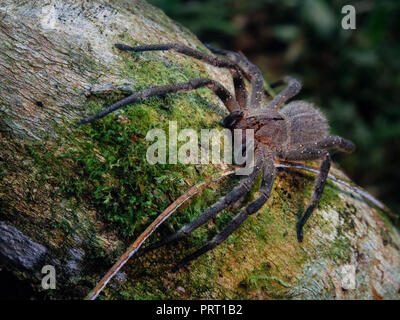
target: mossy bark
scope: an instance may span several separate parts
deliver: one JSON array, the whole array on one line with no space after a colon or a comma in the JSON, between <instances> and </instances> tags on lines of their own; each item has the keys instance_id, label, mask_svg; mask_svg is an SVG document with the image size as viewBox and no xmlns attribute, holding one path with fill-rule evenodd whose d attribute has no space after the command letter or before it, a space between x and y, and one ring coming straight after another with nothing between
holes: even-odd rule
<instances>
[{"instance_id":1,"label":"mossy bark","mask_svg":"<svg viewBox=\"0 0 400 320\"><path fill-rule=\"evenodd\" d=\"M232 91L232 81L228 72L170 52L164 53L156 52L134 55L118 52L113 43L141 44L178 42L206 52L206 48L186 29L170 20L164 13L142 1L6 1L0 3L0 221L16 228L32 241L45 247L47 262L55 265L57 270L57 290L43 291L40 286L39 263L31 270L25 267L7 263L7 257L2 257L2 265L18 280L29 281L33 291L27 291L27 297L46 298L83 298L128 245L165 207L191 185L222 170L221 166L148 165L144 156L149 143L144 140L147 130L157 127L168 130L168 120L176 120L180 128L215 128L226 109L208 90L173 95L136 104L95 124L76 129L74 123L83 116L92 113L122 96L126 87L137 90L152 86L185 81L194 77L209 77L219 81ZM170 272L171 266L190 251L208 234L213 234L225 225L235 209L229 210L207 226L195 232L191 238L177 245L158 250L138 260L129 262L100 297L111 299L189 298L266 299L270 298L343 299L350 298L365 299L400 298L400 235L385 214L345 186L329 180L320 205L305 228L305 241L299 245L294 234L298 211L302 212L310 196L314 177L301 171L281 169L278 173L271 198L258 214L252 217L223 244L176 274ZM202 211L234 183L233 179L218 185L191 200L164 225L151 241L176 229ZM7 296L7 288L2 289L1 295ZM347 180L337 169L333 172ZM345 278L355 276L354 283Z\"/></svg>"}]
</instances>

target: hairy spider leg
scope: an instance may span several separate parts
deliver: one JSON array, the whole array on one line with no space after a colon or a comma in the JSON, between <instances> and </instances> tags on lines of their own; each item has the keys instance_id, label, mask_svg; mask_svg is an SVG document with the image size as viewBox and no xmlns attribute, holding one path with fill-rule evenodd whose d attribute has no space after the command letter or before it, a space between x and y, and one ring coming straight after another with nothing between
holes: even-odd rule
<instances>
[{"instance_id":1,"label":"hairy spider leg","mask_svg":"<svg viewBox=\"0 0 400 320\"><path fill-rule=\"evenodd\" d=\"M250 108L259 108L261 104L262 100L262 96L264 92L264 81L261 70L254 64L249 61L244 55L233 51L222 49L217 49L205 44L206 47L213 53L227 56L230 60L238 64L245 72L246 77L251 83L252 88L250 98Z\"/></svg>"},{"instance_id":2,"label":"hairy spider leg","mask_svg":"<svg viewBox=\"0 0 400 320\"><path fill-rule=\"evenodd\" d=\"M148 252L158 248L174 241L176 241L187 236L195 230L214 217L220 212L239 199L250 190L261 170L262 158L256 156L255 164L253 172L239 183L239 185L226 195L220 199L195 219L182 227L182 228L175 233L168 236L144 248L137 251L134 255L134 257L140 257Z\"/></svg>"},{"instance_id":3,"label":"hairy spider leg","mask_svg":"<svg viewBox=\"0 0 400 320\"><path fill-rule=\"evenodd\" d=\"M283 84L287 84L287 87L278 94L268 103L266 107L262 108L259 113L262 113L268 111L273 111L277 112L286 101L295 96L299 93L302 87L301 81L293 77L288 76L272 84L274 88Z\"/></svg>"},{"instance_id":4,"label":"hairy spider leg","mask_svg":"<svg viewBox=\"0 0 400 320\"><path fill-rule=\"evenodd\" d=\"M237 63L251 78L247 80L251 81L252 87L250 105L253 108L259 108L261 103L262 95L264 93L268 96L270 96L268 92L264 88L264 81L261 70L247 59L244 55L236 52L223 49L217 49L205 44L207 48L209 48L211 52L227 56L231 60ZM266 109L270 107L275 109L277 111L282 104L300 92L302 85L299 79L288 76L269 85L272 89L286 84L289 86L275 97L268 105Z\"/></svg>"},{"instance_id":5,"label":"hairy spider leg","mask_svg":"<svg viewBox=\"0 0 400 320\"><path fill-rule=\"evenodd\" d=\"M339 151L349 153L354 152L356 148L354 143L351 141L339 136L330 136L326 138L317 142L310 146L312 148L323 149L336 147ZM307 148L309 148L308 145Z\"/></svg>"},{"instance_id":6,"label":"hairy spider leg","mask_svg":"<svg viewBox=\"0 0 400 320\"><path fill-rule=\"evenodd\" d=\"M102 110L98 113L89 117L80 120L77 124L80 125L92 122L102 118L118 109L142 99L158 96L162 96L169 93L173 93L183 91L191 91L205 86L212 90L221 100L229 111L232 112L240 108L237 102L226 88L218 82L207 78L199 78L197 79L193 79L187 82L169 85L150 88L140 91L125 98Z\"/></svg>"},{"instance_id":7,"label":"hairy spider leg","mask_svg":"<svg viewBox=\"0 0 400 320\"><path fill-rule=\"evenodd\" d=\"M247 57L240 53L224 49L215 48L206 43L204 44L212 53L227 56L231 60L237 63L246 73L251 78L247 78L252 84L251 100L250 106L254 108L260 107L262 93L267 94L265 95L270 96L269 92L264 89L264 81L261 70L256 65L249 61ZM281 79L269 84L269 88L273 89L288 83Z\"/></svg>"},{"instance_id":8,"label":"hairy spider leg","mask_svg":"<svg viewBox=\"0 0 400 320\"><path fill-rule=\"evenodd\" d=\"M235 92L235 96L237 101L241 108L246 108L247 102L247 95L248 95L244 81L244 77L251 77L245 73L245 72L238 64L223 58L217 57L212 56L193 49L189 47L176 43L172 43L168 44L160 44L140 46L132 47L127 45L121 44L115 44L115 47L121 50L126 51L134 52L155 51L164 51L173 50L177 52L191 57L202 61L214 66L221 68L228 68L232 76Z\"/></svg>"},{"instance_id":9,"label":"hairy spider leg","mask_svg":"<svg viewBox=\"0 0 400 320\"><path fill-rule=\"evenodd\" d=\"M297 238L299 242L303 242L303 228L311 214L318 204L322 195L326 182L329 173L331 162L331 158L329 152L325 150L321 149L306 149L302 150L293 150L289 151L284 154L284 160L312 160L321 159L322 161L320 166L319 173L315 182L314 188L310 204L303 215L299 219L296 226L297 234Z\"/></svg>"},{"instance_id":10,"label":"hairy spider leg","mask_svg":"<svg viewBox=\"0 0 400 320\"><path fill-rule=\"evenodd\" d=\"M187 263L219 245L230 235L251 215L257 212L265 203L268 199L270 195L272 188L275 176L276 170L273 157L272 156L265 159L265 163L263 167L263 178L261 187L259 191L260 194L257 199L241 210L239 214L235 216L229 224L207 244L186 257L179 262L171 271L175 272Z\"/></svg>"}]
</instances>

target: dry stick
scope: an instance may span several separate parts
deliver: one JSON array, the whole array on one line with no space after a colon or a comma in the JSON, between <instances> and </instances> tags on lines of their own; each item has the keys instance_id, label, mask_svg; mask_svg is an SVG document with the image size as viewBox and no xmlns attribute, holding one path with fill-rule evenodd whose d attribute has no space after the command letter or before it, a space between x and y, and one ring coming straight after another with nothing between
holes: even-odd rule
<instances>
[{"instance_id":1,"label":"dry stick","mask_svg":"<svg viewBox=\"0 0 400 320\"><path fill-rule=\"evenodd\" d=\"M113 277L139 248L148 237L174 212L184 203L207 186L208 182L203 182L198 185L191 188L183 194L162 212L138 238L130 245L126 251L89 294L85 299L88 300L95 300L99 294ZM382 203L364 191L342 180L329 173L328 178L336 182L346 186L363 197L369 200L383 210L385 207ZM287 164L280 163L276 164L276 167L281 168L293 168L307 171L319 174L319 170L304 166L300 164L287 162ZM229 170L224 172L221 176L213 181L218 181L223 178L234 173L234 170Z\"/></svg>"},{"instance_id":2,"label":"dry stick","mask_svg":"<svg viewBox=\"0 0 400 320\"><path fill-rule=\"evenodd\" d=\"M208 182L206 181L191 188L183 194L164 210L146 229L128 248L125 252L99 282L96 286L87 296L84 300L95 300L99 294L104 288L107 284L118 272L123 266L130 258L140 247L143 243L164 221L184 203L207 186ZM223 172L221 176L214 181L218 181L224 177L235 173L235 170L228 170Z\"/></svg>"}]
</instances>

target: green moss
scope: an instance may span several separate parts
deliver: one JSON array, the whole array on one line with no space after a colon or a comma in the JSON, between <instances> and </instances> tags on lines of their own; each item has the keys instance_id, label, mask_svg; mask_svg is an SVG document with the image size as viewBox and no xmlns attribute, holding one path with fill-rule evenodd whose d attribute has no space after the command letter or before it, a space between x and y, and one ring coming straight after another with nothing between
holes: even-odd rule
<instances>
[{"instance_id":1,"label":"green moss","mask_svg":"<svg viewBox=\"0 0 400 320\"><path fill-rule=\"evenodd\" d=\"M330 248L327 254L328 257L333 261L337 263L344 262L349 262L351 251L351 244L350 240L346 237L342 235L338 235L335 239Z\"/></svg>"},{"instance_id":2,"label":"green moss","mask_svg":"<svg viewBox=\"0 0 400 320\"><path fill-rule=\"evenodd\" d=\"M290 288L291 284L288 283L279 277L274 275L271 275L271 267L269 264L263 263L260 268L254 268L247 276L244 281L246 283L246 287L248 288L252 288L253 289L263 287L265 290L266 288L263 284L272 282L276 282L273 285L277 284L285 288Z\"/></svg>"},{"instance_id":3,"label":"green moss","mask_svg":"<svg viewBox=\"0 0 400 320\"><path fill-rule=\"evenodd\" d=\"M350 259L351 249L351 242L346 235L349 231L351 232L354 228L354 222L352 218L356 211L356 208L344 204L339 195L341 191L334 183L328 180L318 206L320 209L327 210L333 209L339 213L339 226L336 231L337 232L334 240L328 244L326 243L322 244L321 246L317 245L318 249L316 251L320 253L323 257L328 258L332 261L339 263L346 262ZM303 230L306 235L310 227L309 224L312 223L318 226L324 234L330 234L334 231L330 221L325 221L325 218L321 215L313 215Z\"/></svg>"},{"instance_id":4,"label":"green moss","mask_svg":"<svg viewBox=\"0 0 400 320\"><path fill-rule=\"evenodd\" d=\"M339 195L341 191L333 182L328 180L326 184L324 189L323 194L319 203L319 207L323 209L330 208L336 208L337 205L343 206L342 201Z\"/></svg>"},{"instance_id":5,"label":"green moss","mask_svg":"<svg viewBox=\"0 0 400 320\"><path fill-rule=\"evenodd\" d=\"M56 141L49 138L51 147L33 144L29 146L29 153L35 160L35 166L39 168L38 179L44 181L50 180L59 187L64 196L72 197L96 210L98 217L110 226L125 235L131 235L142 230L148 220L155 216L194 182L216 170L211 166L203 166L197 169L192 165L149 165L146 159L146 151L150 143L143 138L151 128L159 128L168 133L168 120L174 120L184 125L177 130L187 127L199 129L217 126L218 116L209 112L210 104L203 96L208 96L208 91L195 92L169 95L165 98L152 98L125 108L117 113L122 114L129 120L124 124L115 121L116 114L112 114L103 119L92 124L73 129L66 129L55 128L60 138ZM127 53L120 71L124 77L132 80L135 85L133 89L137 91L153 86L186 81L191 78L203 76L201 72L195 71L184 64L179 65L166 61L148 60ZM92 97L84 107L88 114L94 113L122 97L115 93L106 98ZM194 212L189 208L180 218L170 220L172 225L193 216ZM69 227L62 221L57 226L63 230ZM72 127L66 121L61 128Z\"/></svg>"},{"instance_id":6,"label":"green moss","mask_svg":"<svg viewBox=\"0 0 400 320\"><path fill-rule=\"evenodd\" d=\"M212 165L195 166L177 165L148 165L145 156L149 143L144 138L149 129L160 128L168 132L168 120L174 120L186 127L201 129L217 127L220 117L211 111L218 109L210 101L215 98L206 89L191 93L171 94L164 98L153 98L130 106L95 123L77 128L66 119L62 124L54 124L53 130L58 133L58 138L49 137L40 143L27 143L21 151L27 160L27 169L32 173L28 176L33 180L25 183L37 186L48 186L52 190L58 190L53 196L65 199L51 209L51 225L49 239L62 238L73 246L73 238L77 236L84 241L80 245L91 258L87 262L87 268L101 273L121 252L122 247L116 247L111 251L107 248L107 255L103 242L98 239L99 222L113 234L126 236L135 235L142 231L153 218L190 186L220 170ZM120 72L126 78L131 80L136 91L153 86L186 81L192 78L206 76L202 71L194 71L186 59L177 64L165 59L158 59L154 56L124 54ZM225 189L215 191L211 189L204 192L201 197L195 197L165 224L161 233L170 232L192 219L213 202ZM156 285L159 278L154 278L158 270L144 272L144 279L150 279L131 286L121 293L121 297L164 298L168 296L180 296L173 292L165 291L160 284ZM92 114L121 98L121 94L116 92L107 97L90 97L83 108L88 114ZM192 278L193 294L200 296L211 288L207 279L200 276ZM208 235L207 228L197 231L188 243L185 250L201 243L201 239ZM217 268L210 268L207 262L202 270L209 277L217 277L218 273ZM115 121L116 114L123 114L128 120L126 124ZM27 230L28 220L19 219L23 230ZM216 231L225 223L223 218L218 224ZM62 257L65 253L59 253L55 256ZM230 213L225 213L227 220ZM184 282L183 278L176 283ZM83 280L73 279L78 282Z\"/></svg>"}]
</instances>

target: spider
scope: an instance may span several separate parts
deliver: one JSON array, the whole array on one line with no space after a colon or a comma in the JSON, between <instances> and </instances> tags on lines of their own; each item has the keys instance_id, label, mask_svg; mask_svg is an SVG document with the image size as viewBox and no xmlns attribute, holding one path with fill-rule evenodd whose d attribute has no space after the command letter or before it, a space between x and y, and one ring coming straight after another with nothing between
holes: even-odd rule
<instances>
[{"instance_id":1,"label":"spider","mask_svg":"<svg viewBox=\"0 0 400 320\"><path fill-rule=\"evenodd\" d=\"M234 96L219 82L206 78L198 78L182 83L149 88L131 95L102 110L98 114L79 120L78 125L89 123L102 118L116 110L139 100L155 96L163 96L168 93L194 90L201 87L210 88L230 112L222 121L223 126L229 129L254 129L254 167L251 174L243 177L236 187L193 220L174 233L136 252L134 256L138 257L149 251L185 237L229 206L241 200L254 184L257 177L262 173L262 181L257 198L245 207L229 222L227 226L208 243L184 258L173 269L174 273L187 263L219 245L230 235L251 215L255 214L266 202L270 196L276 172L275 162L279 160L287 161L300 160L321 160L319 173L316 179L311 201L304 214L298 214L299 218L296 226L297 240L303 242L303 227L318 204L324 189L331 163L329 148L335 148L343 152L353 152L356 146L350 141L338 136L328 136L328 124L323 114L310 103L302 101L294 101L282 106L286 101L298 94L302 86L301 82L295 78L288 76L272 84L272 88L287 85L282 91L270 100L267 105L262 105L262 98L265 93L263 77L259 68L248 60L244 55L232 51L209 48L215 56L209 55L180 44L158 44L133 47L122 44L115 45L119 50L131 52L158 51L171 50L194 58L214 66L228 69L232 75L234 88ZM246 89L245 80L250 82L250 95Z\"/></svg>"}]
</instances>

